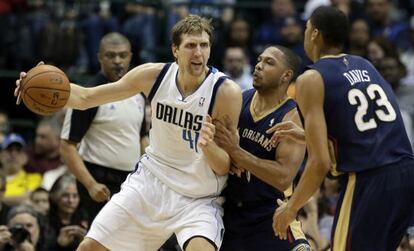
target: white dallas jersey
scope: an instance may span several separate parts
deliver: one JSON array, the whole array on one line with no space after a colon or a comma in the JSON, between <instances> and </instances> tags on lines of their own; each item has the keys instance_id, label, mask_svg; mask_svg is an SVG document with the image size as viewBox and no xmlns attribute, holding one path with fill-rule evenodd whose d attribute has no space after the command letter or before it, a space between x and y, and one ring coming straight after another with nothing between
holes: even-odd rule
<instances>
[{"instance_id":1,"label":"white dallas jersey","mask_svg":"<svg viewBox=\"0 0 414 251\"><path fill-rule=\"evenodd\" d=\"M200 131L207 114L211 115L217 90L227 77L216 69L211 67L207 77L195 92L183 99L176 82L178 67L177 63L165 64L149 95L152 111L152 127L150 131L150 145L146 150L146 155L141 160L142 164L152 172L156 177L173 190L183 195L196 198L219 195L226 182L227 176L217 176L207 162L206 157L198 146Z\"/></svg>"}]
</instances>

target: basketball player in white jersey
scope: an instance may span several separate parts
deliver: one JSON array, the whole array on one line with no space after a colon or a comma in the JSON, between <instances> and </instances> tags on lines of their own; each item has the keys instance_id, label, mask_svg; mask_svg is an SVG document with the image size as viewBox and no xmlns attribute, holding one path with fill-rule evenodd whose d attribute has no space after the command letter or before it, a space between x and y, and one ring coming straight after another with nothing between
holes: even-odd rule
<instances>
[{"instance_id":1,"label":"basketball player in white jersey","mask_svg":"<svg viewBox=\"0 0 414 251\"><path fill-rule=\"evenodd\" d=\"M183 250L219 250L223 234L222 209L219 195L226 181L231 159L214 141L214 120L226 121L235 131L241 107L241 91L237 84L227 78L215 68L207 66L212 40L212 27L209 21L198 16L191 15L176 24L172 31L172 51L176 61L170 64L158 63L143 64L133 69L116 82L92 88L84 88L71 83L71 93L67 106L76 109L85 109L106 103L121 100L142 92L150 99L152 110L152 128L150 132L150 145L146 150L146 154L136 163L136 170L128 176L119 193L115 194L96 217L87 236L77 249L82 251L117 250L134 250L149 251L158 249L174 232ZM20 79L14 94L19 95Z\"/></svg>"}]
</instances>

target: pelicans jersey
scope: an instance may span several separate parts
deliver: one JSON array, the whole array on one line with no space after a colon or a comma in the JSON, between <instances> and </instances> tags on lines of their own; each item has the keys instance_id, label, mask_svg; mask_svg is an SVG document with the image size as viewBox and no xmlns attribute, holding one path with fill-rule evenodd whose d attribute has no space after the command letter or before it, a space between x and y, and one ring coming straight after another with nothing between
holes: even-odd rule
<instances>
[{"instance_id":1,"label":"pelicans jersey","mask_svg":"<svg viewBox=\"0 0 414 251\"><path fill-rule=\"evenodd\" d=\"M332 230L332 251L355 250L396 250L412 218L414 210L414 164L412 151L395 97L391 87L368 61L358 56L346 55L322 58L310 67L321 74L324 84L324 112L326 120L328 135L330 140L331 158L333 162L333 175L345 174L339 176L340 188L340 194Z\"/></svg>"},{"instance_id":2,"label":"pelicans jersey","mask_svg":"<svg viewBox=\"0 0 414 251\"><path fill-rule=\"evenodd\" d=\"M272 226L272 218L277 206L277 199L285 200L292 192L291 188L286 191L281 191L266 183L253 175L249 175L244 172L242 177L240 178L235 175L229 175L228 184L223 193L226 199L224 206L224 224L226 231L224 236L223 245L221 250L225 251L240 250L246 251L257 250L265 251L276 250L308 250L308 244L299 221L294 221L290 226L288 234L289 236L288 240L282 240L274 234ZM271 134L265 133L269 128L282 121L286 114L296 108L296 104L293 99L288 98L270 112L261 117L254 116L254 112L252 112L252 103L255 98L256 89L251 89L243 92L243 103L239 123L240 147L261 159L275 160L276 152L276 148L271 145Z\"/></svg>"},{"instance_id":3,"label":"pelicans jersey","mask_svg":"<svg viewBox=\"0 0 414 251\"><path fill-rule=\"evenodd\" d=\"M337 175L342 172L359 172L386 166L396 163L402 160L412 158L412 150L405 129L397 102L391 87L368 61L358 56L344 55L340 57L323 58L309 67L320 73L324 81L325 93L324 109L329 137L333 152L331 157L336 163L332 174Z\"/></svg>"},{"instance_id":4,"label":"pelicans jersey","mask_svg":"<svg viewBox=\"0 0 414 251\"><path fill-rule=\"evenodd\" d=\"M289 98L287 99L270 113L261 118L255 117L251 109L251 104L256 92L253 88L243 93L243 102L239 125L240 145L243 149L256 156L263 159L275 160L276 148L272 147L271 142L271 134L267 134L266 131L276 124L281 122L287 113L296 108L296 104L294 100ZM235 205L249 203L247 204L258 203L262 204L267 201L269 206L268 212L273 212L276 208L275 200L279 199L284 200L285 196L284 191L279 191L272 186L251 175L250 178L244 177L240 178L233 175L229 177L228 184L225 190L226 197L226 201ZM289 197L292 191L286 191Z\"/></svg>"},{"instance_id":5,"label":"pelicans jersey","mask_svg":"<svg viewBox=\"0 0 414 251\"><path fill-rule=\"evenodd\" d=\"M183 195L196 198L219 195L226 181L227 176L219 176L215 174L198 145L201 128L207 114L211 115L217 90L226 78L224 74L212 67L202 83L195 92L186 97L182 96L177 86L178 64L172 63L165 66L155 83L149 95L152 111L152 127L150 131L150 145L146 150L146 156L141 159L142 164L152 172L156 177L173 190Z\"/></svg>"}]
</instances>

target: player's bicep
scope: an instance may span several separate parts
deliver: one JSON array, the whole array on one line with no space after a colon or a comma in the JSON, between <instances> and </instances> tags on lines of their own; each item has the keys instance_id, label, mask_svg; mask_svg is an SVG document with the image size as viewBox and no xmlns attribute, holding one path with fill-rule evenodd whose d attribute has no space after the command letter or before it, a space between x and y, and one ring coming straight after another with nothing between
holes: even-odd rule
<instances>
[{"instance_id":1,"label":"player's bicep","mask_svg":"<svg viewBox=\"0 0 414 251\"><path fill-rule=\"evenodd\" d=\"M309 157L315 158L319 161L326 161L329 159L328 148L328 138L326 122L324 112L324 83L320 74L313 70L311 70L304 73L297 81L296 99L304 119L305 136Z\"/></svg>"},{"instance_id":2,"label":"player's bicep","mask_svg":"<svg viewBox=\"0 0 414 251\"><path fill-rule=\"evenodd\" d=\"M128 98L141 92L147 96L160 72L165 64L159 63L148 63L136 67L131 70L120 79L115 82L98 86L93 88L88 88L88 102L92 103L93 106L99 105L105 103L113 102Z\"/></svg>"},{"instance_id":3,"label":"player's bicep","mask_svg":"<svg viewBox=\"0 0 414 251\"><path fill-rule=\"evenodd\" d=\"M216 100L214 106L213 112L212 113L213 119L217 119L221 121L229 128L236 130L238 123L241 109L242 101L242 96L240 88L237 84L230 80L226 80L219 89L217 93Z\"/></svg>"}]
</instances>

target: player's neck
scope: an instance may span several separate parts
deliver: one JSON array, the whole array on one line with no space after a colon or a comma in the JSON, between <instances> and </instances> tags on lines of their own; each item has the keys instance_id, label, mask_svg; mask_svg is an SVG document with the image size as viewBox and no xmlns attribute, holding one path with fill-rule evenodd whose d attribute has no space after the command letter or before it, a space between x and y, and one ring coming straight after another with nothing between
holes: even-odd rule
<instances>
[{"instance_id":1,"label":"player's neck","mask_svg":"<svg viewBox=\"0 0 414 251\"><path fill-rule=\"evenodd\" d=\"M340 57L344 55L341 48L328 48L324 50L320 50L318 54L317 55L317 60L324 58L331 57Z\"/></svg>"},{"instance_id":2,"label":"player's neck","mask_svg":"<svg viewBox=\"0 0 414 251\"><path fill-rule=\"evenodd\" d=\"M267 92L267 94L263 94L258 92L256 92L254 97L252 101L253 105L253 109L258 116L261 113L265 113L270 110L272 110L279 106L288 98L286 92L281 93Z\"/></svg>"},{"instance_id":3,"label":"player's neck","mask_svg":"<svg viewBox=\"0 0 414 251\"><path fill-rule=\"evenodd\" d=\"M195 76L179 71L177 77L177 86L183 97L186 97L190 95L194 92L195 92L205 79L207 75L208 71L208 67L200 76Z\"/></svg>"}]
</instances>

